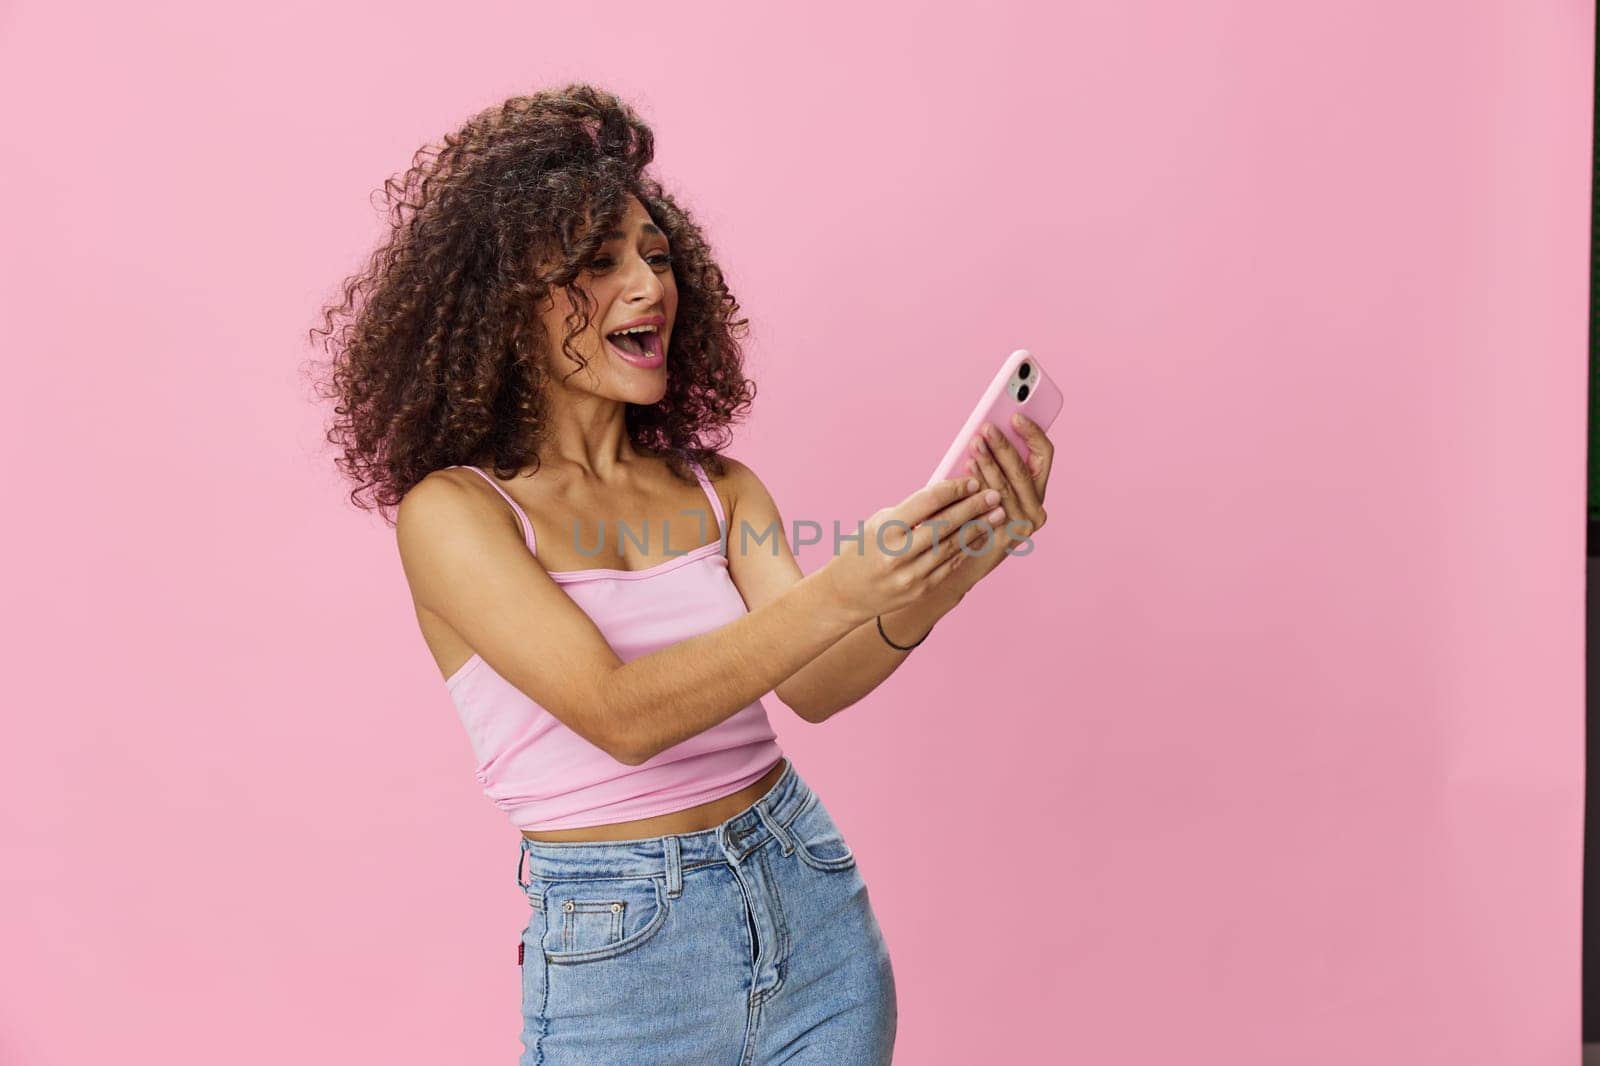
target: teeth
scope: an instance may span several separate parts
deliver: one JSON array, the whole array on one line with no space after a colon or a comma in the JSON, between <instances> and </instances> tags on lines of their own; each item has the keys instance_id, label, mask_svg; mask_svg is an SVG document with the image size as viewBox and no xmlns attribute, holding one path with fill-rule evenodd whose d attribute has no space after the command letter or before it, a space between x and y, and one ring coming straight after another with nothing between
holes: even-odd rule
<instances>
[{"instance_id":1,"label":"teeth","mask_svg":"<svg viewBox=\"0 0 1600 1066\"><path fill-rule=\"evenodd\" d=\"M638 357L653 358L657 355L657 342L660 336L653 330L649 330L640 335L635 335L632 339L639 350ZM614 342L614 346L619 349L626 350L619 342ZM616 337L621 334L610 334L609 337ZM628 334L634 331L621 331Z\"/></svg>"},{"instance_id":2,"label":"teeth","mask_svg":"<svg viewBox=\"0 0 1600 1066\"><path fill-rule=\"evenodd\" d=\"M641 326L623 330L616 331L611 335L626 334L632 334L648 332L652 333L656 332L657 327L653 326Z\"/></svg>"}]
</instances>

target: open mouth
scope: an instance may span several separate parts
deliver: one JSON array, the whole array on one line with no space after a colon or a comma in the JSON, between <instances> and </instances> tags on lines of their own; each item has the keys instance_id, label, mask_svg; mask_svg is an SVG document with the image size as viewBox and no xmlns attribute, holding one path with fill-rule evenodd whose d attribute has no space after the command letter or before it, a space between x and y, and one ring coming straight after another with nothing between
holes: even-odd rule
<instances>
[{"instance_id":1,"label":"open mouth","mask_svg":"<svg viewBox=\"0 0 1600 1066\"><path fill-rule=\"evenodd\" d=\"M615 333L607 335L607 341L622 354L634 361L653 365L662 359L661 338L659 332L651 331L639 333Z\"/></svg>"}]
</instances>

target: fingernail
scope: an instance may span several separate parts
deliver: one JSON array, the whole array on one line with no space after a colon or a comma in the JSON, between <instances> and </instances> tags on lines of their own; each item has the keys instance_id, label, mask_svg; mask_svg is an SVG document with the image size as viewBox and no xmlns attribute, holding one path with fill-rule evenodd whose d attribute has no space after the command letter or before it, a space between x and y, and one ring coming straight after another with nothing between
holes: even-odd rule
<instances>
[{"instance_id":1,"label":"fingernail","mask_svg":"<svg viewBox=\"0 0 1600 1066\"><path fill-rule=\"evenodd\" d=\"M966 482L966 491L970 493L972 492L976 492L980 485L976 478L969 478ZM990 503L995 501L986 501Z\"/></svg>"},{"instance_id":2,"label":"fingernail","mask_svg":"<svg viewBox=\"0 0 1600 1066\"><path fill-rule=\"evenodd\" d=\"M1025 426L1026 421L1020 413L1013 413L1012 420L1013 424L1020 428Z\"/></svg>"},{"instance_id":3,"label":"fingernail","mask_svg":"<svg viewBox=\"0 0 1600 1066\"><path fill-rule=\"evenodd\" d=\"M986 516L989 521L994 522L1000 521L1004 516L1004 508L996 507Z\"/></svg>"},{"instance_id":4,"label":"fingernail","mask_svg":"<svg viewBox=\"0 0 1600 1066\"><path fill-rule=\"evenodd\" d=\"M984 436L991 439L996 435L996 428L991 424L985 422L981 430Z\"/></svg>"},{"instance_id":5,"label":"fingernail","mask_svg":"<svg viewBox=\"0 0 1600 1066\"><path fill-rule=\"evenodd\" d=\"M1000 494L997 490L989 489L984 496L984 503L992 505L999 503L1000 499Z\"/></svg>"}]
</instances>

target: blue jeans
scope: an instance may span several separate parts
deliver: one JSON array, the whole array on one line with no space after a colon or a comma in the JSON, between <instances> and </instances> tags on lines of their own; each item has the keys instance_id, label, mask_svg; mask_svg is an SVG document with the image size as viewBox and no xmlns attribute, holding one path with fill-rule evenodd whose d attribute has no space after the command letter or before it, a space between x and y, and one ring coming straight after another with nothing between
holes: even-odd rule
<instances>
[{"instance_id":1,"label":"blue jeans","mask_svg":"<svg viewBox=\"0 0 1600 1066\"><path fill-rule=\"evenodd\" d=\"M667 1064L763 1066L778 1063L872 1066L890 1063L897 1024L895 986L888 950L849 846L818 797L789 764L767 794L714 829L626 841L548 843L522 838L517 879L533 908L521 945L523 1048L518 1066L583 1066Z\"/></svg>"}]
</instances>

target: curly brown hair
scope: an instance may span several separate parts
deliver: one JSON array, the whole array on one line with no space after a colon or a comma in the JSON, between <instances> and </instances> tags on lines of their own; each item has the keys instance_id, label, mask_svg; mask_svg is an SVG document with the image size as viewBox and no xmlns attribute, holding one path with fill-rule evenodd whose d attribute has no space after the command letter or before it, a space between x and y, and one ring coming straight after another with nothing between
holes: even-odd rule
<instances>
[{"instance_id":1,"label":"curly brown hair","mask_svg":"<svg viewBox=\"0 0 1600 1066\"><path fill-rule=\"evenodd\" d=\"M362 272L345 279L342 302L325 306L320 334L332 359L316 369L315 390L337 405L325 439L343 449L335 464L358 485L349 496L359 508L367 491L385 521L410 488L432 471L458 463L491 467L502 478L538 461L537 448L548 428L545 390L550 339L536 310L556 285L564 288L574 308L560 349L579 371L586 363L570 342L590 327L592 303L576 282L636 196L670 241L679 302L667 357L667 390L659 403L626 406L625 428L636 449L665 458L674 475L690 481L689 459L720 475L727 428L750 409L756 386L743 375L740 341L749 329L702 232L688 211L643 172L654 156L653 133L619 97L584 83L573 83L487 108L438 144L419 149L404 177L384 182L391 231Z\"/></svg>"}]
</instances>

